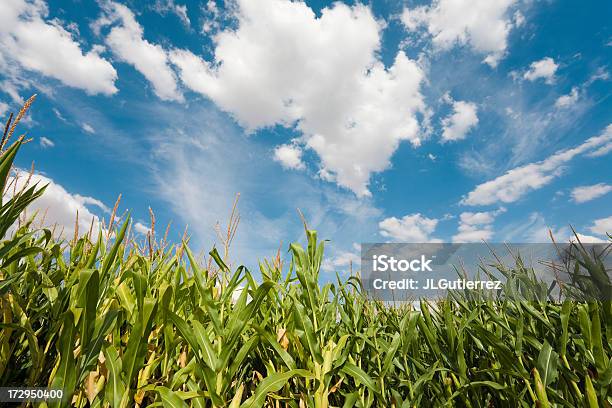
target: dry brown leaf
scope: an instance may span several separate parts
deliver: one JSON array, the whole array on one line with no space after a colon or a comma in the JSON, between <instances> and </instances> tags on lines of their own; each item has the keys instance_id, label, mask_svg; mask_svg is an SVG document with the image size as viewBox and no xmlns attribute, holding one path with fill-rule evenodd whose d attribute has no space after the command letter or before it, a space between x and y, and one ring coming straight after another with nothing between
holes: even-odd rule
<instances>
[{"instance_id":1,"label":"dry brown leaf","mask_svg":"<svg viewBox=\"0 0 612 408\"><path fill-rule=\"evenodd\" d=\"M277 341L281 346L284 350L287 350L289 345L289 340L286 334L287 333L285 328L279 328L277 332Z\"/></svg>"},{"instance_id":2,"label":"dry brown leaf","mask_svg":"<svg viewBox=\"0 0 612 408\"><path fill-rule=\"evenodd\" d=\"M98 393L97 384L97 380L99 376L99 372L97 371L90 371L87 377L85 384L85 394L90 404L92 403Z\"/></svg>"},{"instance_id":3,"label":"dry brown leaf","mask_svg":"<svg viewBox=\"0 0 612 408\"><path fill-rule=\"evenodd\" d=\"M329 392L330 394L336 392L341 384L343 380L343 378L339 378L341 379L333 386L331 388Z\"/></svg>"}]
</instances>

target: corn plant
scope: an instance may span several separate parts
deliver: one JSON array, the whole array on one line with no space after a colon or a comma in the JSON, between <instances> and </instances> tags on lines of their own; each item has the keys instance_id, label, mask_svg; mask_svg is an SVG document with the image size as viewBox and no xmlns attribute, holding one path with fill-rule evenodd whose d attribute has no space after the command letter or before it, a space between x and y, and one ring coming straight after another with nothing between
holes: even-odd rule
<instances>
[{"instance_id":1,"label":"corn plant","mask_svg":"<svg viewBox=\"0 0 612 408\"><path fill-rule=\"evenodd\" d=\"M41 406L112 407L151 406L190 407L415 407L422 406L511 407L612 407L612 319L610 299L555 302L545 298L525 299L503 295L486 299L467 292L452 292L444 301L394 305L378 302L364 295L358 275L321 285L319 274L324 255L324 245L313 231L306 228L307 246L289 245L290 261L285 268L279 259L261 262L258 277L242 266L232 270L215 248L209 253L213 264L203 265L192 252L186 239L171 246L149 244L148 252L128 236L130 215L123 216L121 225L76 237L68 242L55 236L50 229L34 229L32 219L19 220L25 208L44 192L44 186L32 186L3 197L0 218L0 386L37 386L64 389L64 400L42 402ZM582 250L578 244L570 263L588 274L603 292L610 289L610 278L597 254ZM542 290L532 271L517 257L515 265L492 265L507 277L506 293L520 287ZM18 138L0 157L0 186L4 192L9 187L11 166L24 141ZM15 128L9 122L5 136Z\"/></svg>"}]
</instances>

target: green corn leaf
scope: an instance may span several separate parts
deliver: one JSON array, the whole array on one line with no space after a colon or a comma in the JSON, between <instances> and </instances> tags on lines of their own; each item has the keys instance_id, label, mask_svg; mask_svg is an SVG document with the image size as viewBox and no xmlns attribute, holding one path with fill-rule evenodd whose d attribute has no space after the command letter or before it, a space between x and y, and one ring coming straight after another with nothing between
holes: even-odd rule
<instances>
[{"instance_id":1,"label":"green corn leaf","mask_svg":"<svg viewBox=\"0 0 612 408\"><path fill-rule=\"evenodd\" d=\"M239 408L242 399L242 395L244 390L244 384L241 384L236 393L232 399L228 407L229 408Z\"/></svg>"},{"instance_id":2,"label":"green corn leaf","mask_svg":"<svg viewBox=\"0 0 612 408\"><path fill-rule=\"evenodd\" d=\"M587 407L590 408L599 408L599 405L597 397L596 392L591 379L588 373L585 377L585 390Z\"/></svg>"},{"instance_id":3,"label":"green corn leaf","mask_svg":"<svg viewBox=\"0 0 612 408\"><path fill-rule=\"evenodd\" d=\"M175 408L189 408L188 404L184 401L174 392L166 387L162 386L156 386L154 389L156 393L158 393L161 398L164 407Z\"/></svg>"},{"instance_id":4,"label":"green corn leaf","mask_svg":"<svg viewBox=\"0 0 612 408\"><path fill-rule=\"evenodd\" d=\"M559 358L558 354L554 351L551 345L546 341L545 341L543 346L538 356L537 362L536 366L541 377L541 379L545 386L547 386L554 382L557 378L558 372L557 370Z\"/></svg>"},{"instance_id":5,"label":"green corn leaf","mask_svg":"<svg viewBox=\"0 0 612 408\"><path fill-rule=\"evenodd\" d=\"M105 388L105 398L112 408L117 408L121 406L121 402L126 389L125 384L121 376L122 369L121 364L121 359L114 346L110 345L103 350L105 358L105 364L108 371L108 382Z\"/></svg>"},{"instance_id":6,"label":"green corn leaf","mask_svg":"<svg viewBox=\"0 0 612 408\"><path fill-rule=\"evenodd\" d=\"M573 303L569 301L565 301L562 306L562 309L560 314L561 326L561 330L562 330L559 348L559 352L562 357L566 356L566 352L569 334L569 328L568 330L570 317Z\"/></svg>"},{"instance_id":7,"label":"green corn leaf","mask_svg":"<svg viewBox=\"0 0 612 408\"><path fill-rule=\"evenodd\" d=\"M219 361L211 343L208 336L207 332L203 325L197 320L193 320L192 324L195 337L199 345L201 351L203 355L203 359L206 364L214 371L218 371L219 367Z\"/></svg>"},{"instance_id":8,"label":"green corn leaf","mask_svg":"<svg viewBox=\"0 0 612 408\"><path fill-rule=\"evenodd\" d=\"M380 376L384 377L392 366L392 362L399 347L402 339L401 338L400 333L395 333L391 342L391 344L385 355L385 360L384 358L383 367Z\"/></svg>"},{"instance_id":9,"label":"green corn leaf","mask_svg":"<svg viewBox=\"0 0 612 408\"><path fill-rule=\"evenodd\" d=\"M537 398L538 403L541 408L549 408L550 406L546 390L546 386L543 382L540 375L539 371L535 367L533 371L535 386L535 390Z\"/></svg>"},{"instance_id":10,"label":"green corn leaf","mask_svg":"<svg viewBox=\"0 0 612 408\"><path fill-rule=\"evenodd\" d=\"M0 191L4 192L6 187L7 180L13 163L17 153L20 148L22 143L21 140L18 140L10 146L6 151L4 151L0 157Z\"/></svg>"},{"instance_id":11,"label":"green corn leaf","mask_svg":"<svg viewBox=\"0 0 612 408\"><path fill-rule=\"evenodd\" d=\"M157 299L145 298L143 302L143 308L137 321L132 330L131 336L129 338L125 355L123 358L123 371L125 375L126 383L129 386L135 382L137 373L144 364L144 359L147 352L147 341L143 342L142 339L147 339L151 331L157 308Z\"/></svg>"},{"instance_id":12,"label":"green corn leaf","mask_svg":"<svg viewBox=\"0 0 612 408\"><path fill-rule=\"evenodd\" d=\"M76 369L74 356L75 324L73 314L69 311L64 314L62 328L58 345L57 345L60 358L59 362L59 366L52 379L50 384L50 388L63 390L63 400L55 400L50 402L49 406L53 408L63 406L62 402L68 404L75 390L76 380Z\"/></svg>"},{"instance_id":13,"label":"green corn leaf","mask_svg":"<svg viewBox=\"0 0 612 408\"><path fill-rule=\"evenodd\" d=\"M599 373L603 373L607 367L607 358L603 346L603 335L600 320L599 305L594 302L589 302L589 308L591 320L591 342L593 349L593 355L595 359L595 364Z\"/></svg>"},{"instance_id":14,"label":"green corn leaf","mask_svg":"<svg viewBox=\"0 0 612 408\"><path fill-rule=\"evenodd\" d=\"M358 384L362 384L369 388L372 392L379 392L375 382L373 380L366 372L357 366L347 361L341 370L341 371L353 378Z\"/></svg>"},{"instance_id":15,"label":"green corn leaf","mask_svg":"<svg viewBox=\"0 0 612 408\"><path fill-rule=\"evenodd\" d=\"M263 379L256 389L254 395L242 404L241 407L248 408L260 408L264 405L266 396L270 393L277 392L293 377L297 376L305 378L310 378L314 376L309 371L300 369L296 369L281 373L277 373L270 375Z\"/></svg>"},{"instance_id":16,"label":"green corn leaf","mask_svg":"<svg viewBox=\"0 0 612 408\"><path fill-rule=\"evenodd\" d=\"M114 264L116 258L120 248L122 242L125 236L126 231L130 221L130 217L128 213L124 222L116 237L115 241L111 249L105 258L102 264L102 268L100 273L102 276L106 275Z\"/></svg>"}]
</instances>

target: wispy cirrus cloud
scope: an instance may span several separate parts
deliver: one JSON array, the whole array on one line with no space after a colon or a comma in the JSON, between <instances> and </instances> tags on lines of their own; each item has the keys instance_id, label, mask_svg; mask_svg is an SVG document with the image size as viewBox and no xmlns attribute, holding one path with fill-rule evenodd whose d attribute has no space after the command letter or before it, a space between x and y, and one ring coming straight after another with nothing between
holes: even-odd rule
<instances>
[{"instance_id":1,"label":"wispy cirrus cloud","mask_svg":"<svg viewBox=\"0 0 612 408\"><path fill-rule=\"evenodd\" d=\"M599 183L594 185L576 187L571 191L571 195L574 202L578 203L582 203L593 200L599 197L603 196L612 191L612 186L604 183Z\"/></svg>"},{"instance_id":2,"label":"wispy cirrus cloud","mask_svg":"<svg viewBox=\"0 0 612 408\"><path fill-rule=\"evenodd\" d=\"M50 148L55 146L55 144L52 140L44 136L39 138L39 143L42 148Z\"/></svg>"},{"instance_id":3,"label":"wispy cirrus cloud","mask_svg":"<svg viewBox=\"0 0 612 408\"><path fill-rule=\"evenodd\" d=\"M544 160L511 169L503 175L479 185L461 200L461 204L471 206L488 205L500 202L509 203L517 201L529 192L543 187L562 174L563 166L579 155L591 153L612 141L612 125L608 125L601 135L590 138L578 146L570 149L558 151Z\"/></svg>"}]
</instances>

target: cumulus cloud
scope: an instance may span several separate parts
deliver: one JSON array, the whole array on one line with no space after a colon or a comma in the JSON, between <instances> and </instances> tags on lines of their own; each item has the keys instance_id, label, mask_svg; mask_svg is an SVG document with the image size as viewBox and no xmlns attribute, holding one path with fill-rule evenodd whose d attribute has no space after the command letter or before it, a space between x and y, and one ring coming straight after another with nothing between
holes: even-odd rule
<instances>
[{"instance_id":1,"label":"cumulus cloud","mask_svg":"<svg viewBox=\"0 0 612 408\"><path fill-rule=\"evenodd\" d=\"M562 174L563 166L577 156L583 154L591 153L602 146L612 142L612 125L608 125L601 135L590 138L580 145L571 149L561 150L542 161L521 166L510 170L503 175L479 185L462 200L460 204L473 206L494 204L498 202L509 203L516 201L529 192L543 187Z\"/></svg>"},{"instance_id":2,"label":"cumulus cloud","mask_svg":"<svg viewBox=\"0 0 612 408\"><path fill-rule=\"evenodd\" d=\"M47 148L54 147L55 145L55 144L52 140L48 138L43 136L44 137L40 137L39 142L40 146L43 148Z\"/></svg>"},{"instance_id":3,"label":"cumulus cloud","mask_svg":"<svg viewBox=\"0 0 612 408\"><path fill-rule=\"evenodd\" d=\"M121 4L110 1L103 3L104 14L93 24L94 30L99 32L104 27L111 26L110 31L106 37L105 42L117 58L131 65L138 71L152 84L155 94L162 100L183 101L183 96L177 86L176 77L169 63L166 51L160 45L152 43L143 38L144 31L141 25L137 22L133 13L129 8Z\"/></svg>"},{"instance_id":4,"label":"cumulus cloud","mask_svg":"<svg viewBox=\"0 0 612 408\"><path fill-rule=\"evenodd\" d=\"M579 92L577 87L573 87L569 94L560 96L557 100L556 99L555 106L556 108L561 109L567 108L572 106L578 101L579 97Z\"/></svg>"},{"instance_id":5,"label":"cumulus cloud","mask_svg":"<svg viewBox=\"0 0 612 408\"><path fill-rule=\"evenodd\" d=\"M612 186L604 183L598 183L598 184L586 186L581 186L577 187L572 190L571 195L573 199L576 203L581 203L593 200L606 194L612 191Z\"/></svg>"},{"instance_id":6,"label":"cumulus cloud","mask_svg":"<svg viewBox=\"0 0 612 408\"><path fill-rule=\"evenodd\" d=\"M134 230L138 233L144 235L148 234L151 230L150 227L147 226L140 222L136 222L134 225Z\"/></svg>"},{"instance_id":7,"label":"cumulus cloud","mask_svg":"<svg viewBox=\"0 0 612 408\"><path fill-rule=\"evenodd\" d=\"M454 101L448 95L447 97L448 102L452 104L453 112L443 119L442 120L443 131L442 136L442 141L455 141L464 139L469 132L478 124L477 108L474 103L463 101Z\"/></svg>"},{"instance_id":8,"label":"cumulus cloud","mask_svg":"<svg viewBox=\"0 0 612 408\"><path fill-rule=\"evenodd\" d=\"M589 230L594 233L602 235L606 235L608 233L612 233L612 216L595 220Z\"/></svg>"},{"instance_id":9,"label":"cumulus cloud","mask_svg":"<svg viewBox=\"0 0 612 408\"><path fill-rule=\"evenodd\" d=\"M386 68L378 58L381 40L381 26L368 7L361 5L349 6L339 3L322 10L320 18L304 3L285 0L263 0L257 2L238 0L237 28L220 31L215 37L214 61L209 62L186 50L175 50L170 53L171 62L178 67L181 79L187 87L210 98L222 109L232 114L241 125L250 131L278 124L295 128L303 134L300 140L304 148L313 150L320 159L320 174L361 196L369 195L368 185L371 174L385 170L390 164L389 160L401 141L407 140L417 147L424 135L419 122L428 113L419 87L425 78L422 68L402 52L398 53L390 67Z\"/></svg>"},{"instance_id":10,"label":"cumulus cloud","mask_svg":"<svg viewBox=\"0 0 612 408\"><path fill-rule=\"evenodd\" d=\"M433 243L442 242L441 240L430 236L435 230L439 220L425 217L419 213L404 216L400 219L394 217L386 218L379 223L380 234L383 236L399 242L416 243Z\"/></svg>"},{"instance_id":11,"label":"cumulus cloud","mask_svg":"<svg viewBox=\"0 0 612 408\"><path fill-rule=\"evenodd\" d=\"M359 254L355 252L351 251L338 251L335 255L330 257L326 257L321 267L324 271L329 272L336 271L339 269L343 270L354 269L358 269L360 265L361 259ZM359 246L354 243L352 248L356 251L359 251Z\"/></svg>"},{"instance_id":12,"label":"cumulus cloud","mask_svg":"<svg viewBox=\"0 0 612 408\"><path fill-rule=\"evenodd\" d=\"M78 227L80 235L88 232L93 221L93 234L97 234L101 226L99 217L93 213L87 206L92 204L97 207L108 208L96 198L82 196L68 192L65 188L48 177L38 174L33 174L30 179L30 173L19 168L9 181L10 188L5 193L11 196L14 191L20 191L29 179L28 187L38 183L39 186L48 185L44 194L27 208L27 213L29 217L36 212L39 221L50 227L56 226L55 232L65 238L72 238L74 234L76 217L78 210Z\"/></svg>"},{"instance_id":13,"label":"cumulus cloud","mask_svg":"<svg viewBox=\"0 0 612 408\"><path fill-rule=\"evenodd\" d=\"M506 51L508 34L514 25L522 25L524 19L515 18L515 23L512 22L513 17L509 11L517 0L501 0L497 1L483 0L474 0L467 3L462 0L435 0L430 6L421 6L413 9L405 8L400 18L407 29L413 31L421 26L425 26L436 48L446 51L456 45L469 45L477 52L486 55L484 62L495 67Z\"/></svg>"},{"instance_id":14,"label":"cumulus cloud","mask_svg":"<svg viewBox=\"0 0 612 408\"><path fill-rule=\"evenodd\" d=\"M0 4L0 63L4 60L4 64L15 64L27 70L34 71L49 77L54 78L71 87L82 89L89 94L101 94L110 95L116 93L115 81L117 77L117 73L111 63L99 55L101 49L98 45L85 52L72 33L64 28L57 20L49 20L46 4L42 1L29 2L24 0L2 0Z\"/></svg>"},{"instance_id":15,"label":"cumulus cloud","mask_svg":"<svg viewBox=\"0 0 612 408\"><path fill-rule=\"evenodd\" d=\"M104 204L104 203L99 200L92 197L84 196L78 195L80 194L75 194L74 199L82 205L85 206L93 206L97 207L101 210L106 213L110 213L110 208Z\"/></svg>"},{"instance_id":16,"label":"cumulus cloud","mask_svg":"<svg viewBox=\"0 0 612 408\"><path fill-rule=\"evenodd\" d=\"M298 145L292 144L284 144L276 147L274 151L274 160L280 163L284 168L291 169L299 170L305 168L305 166L301 159L302 155L302 150Z\"/></svg>"},{"instance_id":17,"label":"cumulus cloud","mask_svg":"<svg viewBox=\"0 0 612 408\"><path fill-rule=\"evenodd\" d=\"M479 212L464 212L460 214L459 226L457 234L452 237L453 242L458 243L487 241L490 240L494 233L492 224L497 216L505 211L504 207L495 211Z\"/></svg>"},{"instance_id":18,"label":"cumulus cloud","mask_svg":"<svg viewBox=\"0 0 612 408\"><path fill-rule=\"evenodd\" d=\"M541 60L533 62L528 70L524 73L523 78L530 81L534 81L538 79L544 79L547 84L552 84L555 79L555 74L559 66L555 63L554 58L546 57Z\"/></svg>"}]
</instances>

